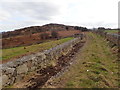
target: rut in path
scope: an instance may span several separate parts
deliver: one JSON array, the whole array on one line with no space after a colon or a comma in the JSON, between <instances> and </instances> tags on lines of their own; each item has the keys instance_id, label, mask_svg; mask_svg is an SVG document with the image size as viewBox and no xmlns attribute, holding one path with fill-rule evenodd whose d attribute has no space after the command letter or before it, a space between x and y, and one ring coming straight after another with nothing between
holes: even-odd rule
<instances>
[{"instance_id":1,"label":"rut in path","mask_svg":"<svg viewBox=\"0 0 120 90\"><path fill-rule=\"evenodd\" d=\"M37 75L34 76L34 78L32 78L27 81L28 83L28 84L24 86L27 88L39 88L37 87L41 88L51 77L56 75L56 74L62 70L62 68L63 68L69 65L68 63L71 59L71 58L75 57L74 56L77 52L84 44L86 42L82 42L78 43L75 45L74 46L71 52L72 53L67 54L66 56L62 56L59 58L56 66L50 66L41 70L39 70L37 71Z\"/></svg>"}]
</instances>

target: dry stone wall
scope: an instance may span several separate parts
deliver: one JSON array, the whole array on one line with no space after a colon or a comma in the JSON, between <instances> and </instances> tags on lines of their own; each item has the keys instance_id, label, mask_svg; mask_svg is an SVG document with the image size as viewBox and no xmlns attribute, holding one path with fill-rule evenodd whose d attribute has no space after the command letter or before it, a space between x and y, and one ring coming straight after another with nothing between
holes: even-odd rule
<instances>
[{"instance_id":1,"label":"dry stone wall","mask_svg":"<svg viewBox=\"0 0 120 90\"><path fill-rule=\"evenodd\" d=\"M62 56L62 55L66 55L66 54L70 53L73 48L73 46L81 41L81 38L76 38L74 39L62 44L48 50L46 50L43 52L39 52L35 54L30 54L32 55L25 56L16 60L3 64L2 65L2 77L1 75L2 81L2 87L5 87L13 84L23 79L25 75L29 73L30 72L36 71L37 69L41 69L46 67L52 64L51 62L55 61L56 63L58 59L58 58Z\"/></svg>"},{"instance_id":2,"label":"dry stone wall","mask_svg":"<svg viewBox=\"0 0 120 90\"><path fill-rule=\"evenodd\" d=\"M120 46L120 35L118 34L112 34L102 31L94 31L95 33L100 35L107 39L109 41L113 44L118 45L116 46Z\"/></svg>"}]
</instances>

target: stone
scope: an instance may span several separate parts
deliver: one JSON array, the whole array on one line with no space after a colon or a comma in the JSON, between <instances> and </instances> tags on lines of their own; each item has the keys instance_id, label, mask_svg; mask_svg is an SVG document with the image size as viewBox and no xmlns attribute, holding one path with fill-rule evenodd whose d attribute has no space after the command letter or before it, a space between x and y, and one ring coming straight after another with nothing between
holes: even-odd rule
<instances>
[{"instance_id":1,"label":"stone","mask_svg":"<svg viewBox=\"0 0 120 90\"><path fill-rule=\"evenodd\" d=\"M0 90L2 87L2 76L0 76Z\"/></svg>"},{"instance_id":2,"label":"stone","mask_svg":"<svg viewBox=\"0 0 120 90\"><path fill-rule=\"evenodd\" d=\"M42 61L43 60L47 58L46 57L45 53L41 53L42 58L41 56Z\"/></svg>"},{"instance_id":3,"label":"stone","mask_svg":"<svg viewBox=\"0 0 120 90\"><path fill-rule=\"evenodd\" d=\"M17 67L17 75L20 74L24 73L24 74L28 72L28 68L26 64L24 64Z\"/></svg>"},{"instance_id":4,"label":"stone","mask_svg":"<svg viewBox=\"0 0 120 90\"><path fill-rule=\"evenodd\" d=\"M13 74L15 70L15 68L8 68L5 70L5 74Z\"/></svg>"},{"instance_id":5,"label":"stone","mask_svg":"<svg viewBox=\"0 0 120 90\"><path fill-rule=\"evenodd\" d=\"M21 75L17 75L15 81L15 83L21 81L23 79L24 75L22 73Z\"/></svg>"},{"instance_id":6,"label":"stone","mask_svg":"<svg viewBox=\"0 0 120 90\"><path fill-rule=\"evenodd\" d=\"M35 68L37 67L33 66L28 70L31 71L35 71L37 69Z\"/></svg>"},{"instance_id":7,"label":"stone","mask_svg":"<svg viewBox=\"0 0 120 90\"><path fill-rule=\"evenodd\" d=\"M37 56L37 62L40 63L41 63L42 59L42 58L41 54L40 56Z\"/></svg>"},{"instance_id":8,"label":"stone","mask_svg":"<svg viewBox=\"0 0 120 90\"><path fill-rule=\"evenodd\" d=\"M14 84L15 80L15 77L12 77L10 81L10 85Z\"/></svg>"},{"instance_id":9,"label":"stone","mask_svg":"<svg viewBox=\"0 0 120 90\"><path fill-rule=\"evenodd\" d=\"M32 61L28 61L27 63L28 71L30 71L30 68L33 67Z\"/></svg>"},{"instance_id":10,"label":"stone","mask_svg":"<svg viewBox=\"0 0 120 90\"><path fill-rule=\"evenodd\" d=\"M8 67L13 68L17 68L15 67L19 66L20 62L18 59L17 60L8 62L6 65Z\"/></svg>"},{"instance_id":11,"label":"stone","mask_svg":"<svg viewBox=\"0 0 120 90\"><path fill-rule=\"evenodd\" d=\"M3 87L7 85L9 80L9 77L6 75L2 75L2 85Z\"/></svg>"}]
</instances>

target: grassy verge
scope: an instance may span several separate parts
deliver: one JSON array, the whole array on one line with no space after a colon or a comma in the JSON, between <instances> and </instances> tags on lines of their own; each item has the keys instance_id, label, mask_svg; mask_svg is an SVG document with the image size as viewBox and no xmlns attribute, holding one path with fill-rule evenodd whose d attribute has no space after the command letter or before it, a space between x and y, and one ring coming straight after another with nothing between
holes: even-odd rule
<instances>
[{"instance_id":1,"label":"grassy verge","mask_svg":"<svg viewBox=\"0 0 120 90\"><path fill-rule=\"evenodd\" d=\"M118 33L118 30L105 30L105 32L112 33Z\"/></svg>"},{"instance_id":2,"label":"grassy verge","mask_svg":"<svg viewBox=\"0 0 120 90\"><path fill-rule=\"evenodd\" d=\"M12 58L27 54L27 53L31 53L45 50L49 49L56 46L60 44L68 41L72 39L73 39L73 37L69 37L69 38L60 39L60 40L51 41L40 44L33 45L24 47L19 47L6 49L2 49L2 60L12 59Z\"/></svg>"},{"instance_id":3,"label":"grassy verge","mask_svg":"<svg viewBox=\"0 0 120 90\"><path fill-rule=\"evenodd\" d=\"M57 87L75 88L114 88L118 87L118 79L119 81L118 74L118 66L117 55L112 53L112 51L108 44L103 38L92 33L88 33L87 42L83 48L81 52L78 53L77 58L77 63L70 68L70 70L60 77L56 79L53 83L59 83Z\"/></svg>"}]
</instances>

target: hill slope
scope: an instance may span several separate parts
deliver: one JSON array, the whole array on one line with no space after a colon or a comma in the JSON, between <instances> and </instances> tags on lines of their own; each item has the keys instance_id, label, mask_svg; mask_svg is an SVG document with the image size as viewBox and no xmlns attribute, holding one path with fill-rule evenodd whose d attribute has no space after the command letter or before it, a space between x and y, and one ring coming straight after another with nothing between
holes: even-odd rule
<instances>
[{"instance_id":1,"label":"hill slope","mask_svg":"<svg viewBox=\"0 0 120 90\"><path fill-rule=\"evenodd\" d=\"M69 30L67 31L72 30L78 30L87 29L87 28L75 26L71 26L60 24L45 24L47 25L39 26L35 26L27 27L15 30L14 31L2 32L2 38L6 38L11 37L22 35L28 35L32 34L37 33L48 31L62 31Z\"/></svg>"},{"instance_id":2,"label":"hill slope","mask_svg":"<svg viewBox=\"0 0 120 90\"><path fill-rule=\"evenodd\" d=\"M41 36L42 33L48 33L49 37L52 31L54 31L58 33L59 38L61 38L71 36L75 34L77 34L81 33L81 30L85 29L86 31L86 28L82 27L73 26L69 26L60 24L45 24L47 25L39 26L33 26L20 29L14 31L4 32L2 34L2 48L8 48L22 46L30 45L40 43L44 41L45 40L42 40L40 36ZM50 37L49 39L51 39Z\"/></svg>"}]
</instances>

